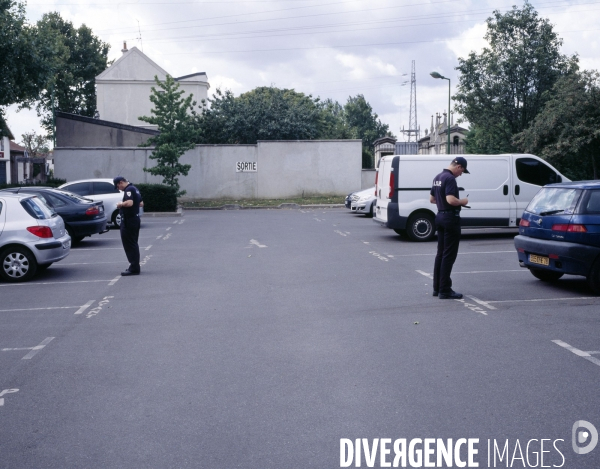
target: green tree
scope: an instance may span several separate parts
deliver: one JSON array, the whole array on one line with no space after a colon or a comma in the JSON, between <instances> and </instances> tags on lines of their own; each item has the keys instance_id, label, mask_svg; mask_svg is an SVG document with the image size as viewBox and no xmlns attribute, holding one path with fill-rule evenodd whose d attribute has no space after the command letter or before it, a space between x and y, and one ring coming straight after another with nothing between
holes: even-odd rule
<instances>
[{"instance_id":1,"label":"green tree","mask_svg":"<svg viewBox=\"0 0 600 469\"><path fill-rule=\"evenodd\" d=\"M534 153L545 158L572 180L599 179L600 157L600 74L596 71L584 71L560 78L556 83L544 108L536 117L530 127L517 135L514 140L516 145L524 151Z\"/></svg>"},{"instance_id":2,"label":"green tree","mask_svg":"<svg viewBox=\"0 0 600 469\"><path fill-rule=\"evenodd\" d=\"M22 140L21 144L27 149L28 154L32 157L37 157L48 154L50 150L48 146L48 138L38 134L34 131L28 133L22 134Z\"/></svg>"},{"instance_id":3,"label":"green tree","mask_svg":"<svg viewBox=\"0 0 600 469\"><path fill-rule=\"evenodd\" d=\"M381 122L369 103L365 100L364 95L360 94L355 97L349 97L344 109L344 118L346 125L350 130L350 138L362 139L363 168L373 168L374 153L373 142L379 138L392 135L389 131L389 126Z\"/></svg>"},{"instance_id":4,"label":"green tree","mask_svg":"<svg viewBox=\"0 0 600 469\"><path fill-rule=\"evenodd\" d=\"M183 97L184 91L179 89L179 85L171 76L167 75L166 79L163 83L155 76L155 80L159 89L152 86L150 100L154 105L151 116L140 116L139 120L158 126L159 134L148 139L146 143L139 145L144 147L155 146L150 158L158 161L153 168L143 168L150 174L163 177L163 183L175 188L178 196L184 195L186 191L181 191L178 179L179 174L186 176L191 168L190 164L181 164L178 159L188 150L194 148L197 135L195 124L196 114L195 110L196 102L192 101L193 95Z\"/></svg>"},{"instance_id":5,"label":"green tree","mask_svg":"<svg viewBox=\"0 0 600 469\"><path fill-rule=\"evenodd\" d=\"M37 98L41 87L47 77L43 59L44 44L37 44L36 29L28 25L25 18L25 8L23 3L11 0L0 0L0 118L3 114L2 107Z\"/></svg>"},{"instance_id":6,"label":"green tree","mask_svg":"<svg viewBox=\"0 0 600 469\"><path fill-rule=\"evenodd\" d=\"M49 70L49 75L38 99L36 107L38 114L42 119L43 126L52 134L53 126L53 109L85 116L92 117L97 109L96 104L95 77L107 68L109 45L103 42L93 34L91 29L84 25L77 28L69 21L63 19L58 12L52 12L43 15L42 19L37 22L37 41L52 45L53 52L47 60L46 66Z\"/></svg>"},{"instance_id":7,"label":"green tree","mask_svg":"<svg viewBox=\"0 0 600 469\"><path fill-rule=\"evenodd\" d=\"M485 38L489 44L480 55L472 51L467 58L459 58L459 81L457 93L454 97L456 110L471 126L469 150L496 153L516 151L511 137L526 129L550 97L548 93L559 78L578 67L577 56L568 57L559 53L562 42L547 19L539 18L533 6L526 2L521 9L515 7L504 15L497 11L487 21L487 31Z\"/></svg>"},{"instance_id":8,"label":"green tree","mask_svg":"<svg viewBox=\"0 0 600 469\"><path fill-rule=\"evenodd\" d=\"M319 110L311 97L289 89L280 89L273 87L259 87L236 98L228 91L217 90L210 101L210 107L198 116L198 127L200 131L200 143L222 143L253 144L260 140L300 140L317 138L319 131Z\"/></svg>"},{"instance_id":9,"label":"green tree","mask_svg":"<svg viewBox=\"0 0 600 469\"><path fill-rule=\"evenodd\" d=\"M320 121L320 129L318 137L320 139L346 139L353 138L351 130L348 126L345 118L344 107L337 102L327 98L326 100L317 102L317 105L321 112Z\"/></svg>"}]
</instances>

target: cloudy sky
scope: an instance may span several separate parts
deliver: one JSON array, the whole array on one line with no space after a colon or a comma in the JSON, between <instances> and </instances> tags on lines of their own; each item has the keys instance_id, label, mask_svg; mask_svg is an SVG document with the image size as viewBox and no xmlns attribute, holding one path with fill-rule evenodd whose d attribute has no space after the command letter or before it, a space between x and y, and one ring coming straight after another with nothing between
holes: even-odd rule
<instances>
[{"instance_id":1,"label":"cloudy sky","mask_svg":"<svg viewBox=\"0 0 600 469\"><path fill-rule=\"evenodd\" d=\"M363 94L380 118L402 140L400 128L409 126L410 83L411 63L415 61L418 122L422 130L430 126L432 114L447 110L448 82L431 78L428 73L436 71L451 79L452 87L457 83L457 59L484 47L485 21L495 10L505 11L524 3L512 0L179 0L31 0L26 7L30 22L36 22L45 12L56 11L76 25L87 24L99 38L111 45L109 59L119 58L125 40L128 47L136 46L174 77L206 71L212 92L218 87L232 90L236 96L259 86L276 86L335 100L344 104L349 96ZM597 38L600 27L600 0L531 0L541 17L549 18L563 41L563 54L579 54L582 68L600 69L600 49ZM36 112L17 111L14 105L7 112L8 124L19 143L24 132L35 130L40 132Z\"/></svg>"}]
</instances>

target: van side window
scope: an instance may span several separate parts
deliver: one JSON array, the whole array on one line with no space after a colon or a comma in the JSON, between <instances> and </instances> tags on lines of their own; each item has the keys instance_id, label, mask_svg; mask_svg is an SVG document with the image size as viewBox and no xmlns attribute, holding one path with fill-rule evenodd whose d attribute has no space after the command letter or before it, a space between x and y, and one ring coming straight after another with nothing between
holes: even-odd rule
<instances>
[{"instance_id":1,"label":"van side window","mask_svg":"<svg viewBox=\"0 0 600 469\"><path fill-rule=\"evenodd\" d=\"M518 179L527 183L539 186L559 182L559 178L556 172L544 163L532 158L518 158L516 161L516 170Z\"/></svg>"}]
</instances>

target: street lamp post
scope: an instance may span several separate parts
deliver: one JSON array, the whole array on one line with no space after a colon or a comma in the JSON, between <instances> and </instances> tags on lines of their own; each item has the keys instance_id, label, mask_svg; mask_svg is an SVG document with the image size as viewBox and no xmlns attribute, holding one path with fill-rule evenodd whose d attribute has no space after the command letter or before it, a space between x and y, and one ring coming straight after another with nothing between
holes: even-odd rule
<instances>
[{"instance_id":1,"label":"street lamp post","mask_svg":"<svg viewBox=\"0 0 600 469\"><path fill-rule=\"evenodd\" d=\"M447 154L450 154L450 112L451 98L451 94L450 79L443 76L437 72L431 72L430 74L433 78L437 79L441 79L448 80L449 84L448 110L447 131Z\"/></svg>"}]
</instances>

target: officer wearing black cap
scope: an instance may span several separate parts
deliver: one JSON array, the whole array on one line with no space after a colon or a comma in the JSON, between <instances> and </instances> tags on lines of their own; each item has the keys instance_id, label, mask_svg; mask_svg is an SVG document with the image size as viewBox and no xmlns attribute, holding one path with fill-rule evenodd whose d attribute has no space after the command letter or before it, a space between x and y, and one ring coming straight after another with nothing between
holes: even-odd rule
<instances>
[{"instance_id":1,"label":"officer wearing black cap","mask_svg":"<svg viewBox=\"0 0 600 469\"><path fill-rule=\"evenodd\" d=\"M456 157L450 164L448 168L444 170L434 178L430 196L430 202L437 205L438 212L435 221L438 238L437 254L435 260L434 266L433 295L443 299L461 299L463 295L452 290L451 272L458 253L461 232L460 211L462 206L467 206L468 202L467 198L460 199L456 178L465 173L469 174L466 158Z\"/></svg>"},{"instance_id":2,"label":"officer wearing black cap","mask_svg":"<svg viewBox=\"0 0 600 469\"><path fill-rule=\"evenodd\" d=\"M121 272L121 276L140 275L140 255L138 242L140 226L139 210L141 199L141 195L138 189L125 178L121 176L116 176L113 181L115 188L123 191L123 201L118 203L117 206L120 210L121 218L120 233L123 246L128 260L130 264L127 270Z\"/></svg>"}]
</instances>

